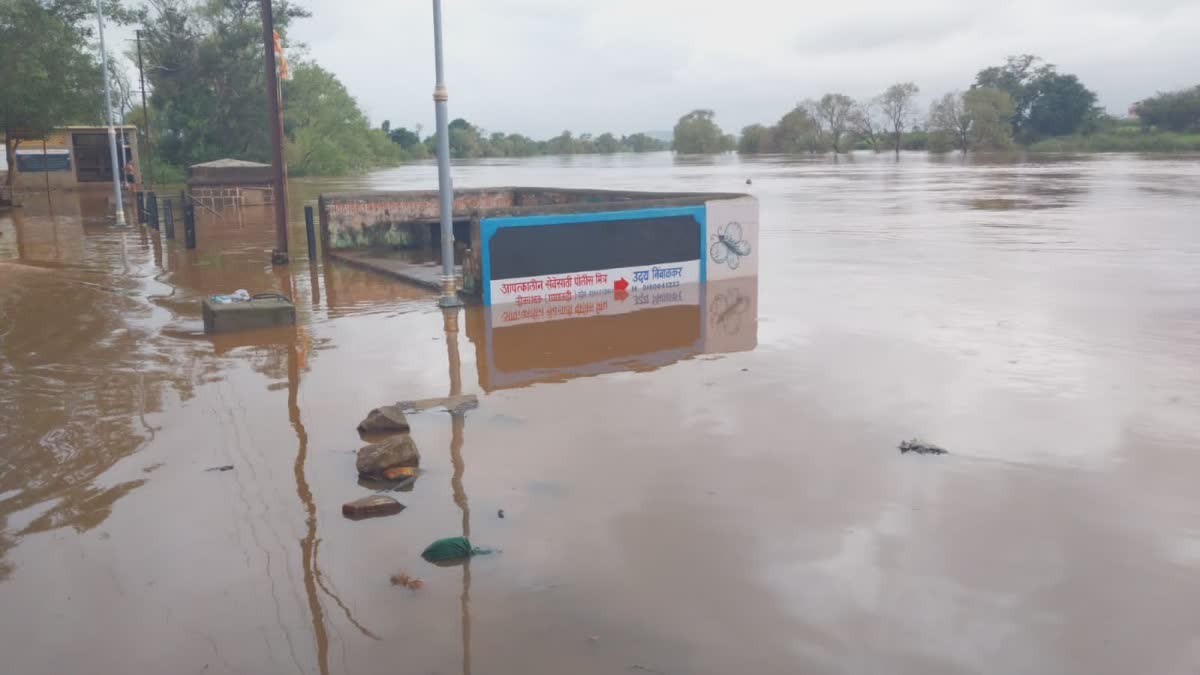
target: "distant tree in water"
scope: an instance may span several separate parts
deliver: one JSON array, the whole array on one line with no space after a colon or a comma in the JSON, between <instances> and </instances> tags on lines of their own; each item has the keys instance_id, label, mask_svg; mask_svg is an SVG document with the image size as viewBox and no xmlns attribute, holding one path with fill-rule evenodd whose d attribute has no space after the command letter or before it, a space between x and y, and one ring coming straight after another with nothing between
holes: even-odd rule
<instances>
[{"instance_id":1,"label":"distant tree in water","mask_svg":"<svg viewBox=\"0 0 1200 675\"><path fill-rule=\"evenodd\" d=\"M977 75L973 88L990 88L1006 92L1013 99L1014 111L1011 119L1012 135L1028 143L1041 137L1072 134L1087 130L1089 123L1101 112L1095 107L1097 96L1082 84L1076 76L1058 73L1055 66L1034 55L1009 56L1005 65L982 69Z\"/></svg>"},{"instance_id":2,"label":"distant tree in water","mask_svg":"<svg viewBox=\"0 0 1200 675\"><path fill-rule=\"evenodd\" d=\"M1133 107L1133 111L1144 128L1154 128L1182 133L1200 133L1200 85L1190 88L1172 92L1160 93L1138 102Z\"/></svg>"},{"instance_id":3,"label":"distant tree in water","mask_svg":"<svg viewBox=\"0 0 1200 675\"><path fill-rule=\"evenodd\" d=\"M855 101L848 96L838 93L827 93L821 99L809 103L807 107L820 125L830 143L832 151L836 154L841 151L841 140L849 130L855 109Z\"/></svg>"},{"instance_id":4,"label":"distant tree in water","mask_svg":"<svg viewBox=\"0 0 1200 675\"><path fill-rule=\"evenodd\" d=\"M964 153L968 150L970 139L971 118L968 113L964 97L961 92L951 92L938 99L931 105L927 127L930 137L930 149L934 151L943 151L951 149L957 149Z\"/></svg>"},{"instance_id":5,"label":"distant tree in water","mask_svg":"<svg viewBox=\"0 0 1200 675\"><path fill-rule=\"evenodd\" d=\"M888 127L893 136L895 153L898 158L902 147L902 136L904 131L914 118L916 96L919 92L919 87L911 82L892 84L880 97L880 108L887 121Z\"/></svg>"},{"instance_id":6,"label":"distant tree in water","mask_svg":"<svg viewBox=\"0 0 1200 675\"><path fill-rule=\"evenodd\" d=\"M878 153L886 121L882 117L878 98L872 98L856 103L850 114L849 121L850 129L860 144Z\"/></svg>"},{"instance_id":7,"label":"distant tree in water","mask_svg":"<svg viewBox=\"0 0 1200 675\"><path fill-rule=\"evenodd\" d=\"M970 123L969 144L973 150L1001 150L1011 148L1013 144L1012 128L1010 121L1016 110L1016 103L1006 91L990 88L976 88L963 93L963 99L966 115Z\"/></svg>"},{"instance_id":8,"label":"distant tree in water","mask_svg":"<svg viewBox=\"0 0 1200 675\"><path fill-rule=\"evenodd\" d=\"M697 109L681 117L674 128L673 139L673 149L680 154L714 154L734 149L735 145L732 136L726 136L714 121L715 113L711 110Z\"/></svg>"},{"instance_id":9,"label":"distant tree in water","mask_svg":"<svg viewBox=\"0 0 1200 675\"><path fill-rule=\"evenodd\" d=\"M614 134L607 132L595 137L587 133L576 136L568 129L553 138L543 141L536 141L524 135L499 132L489 132L472 124L465 119L457 118L448 125L451 156L456 159L499 157L523 157L552 154L581 154L662 151L668 149L668 144L640 133L618 138ZM392 141L407 148L409 143L419 140L404 129L394 129L391 135ZM417 147L431 155L436 155L436 133Z\"/></svg>"}]
</instances>

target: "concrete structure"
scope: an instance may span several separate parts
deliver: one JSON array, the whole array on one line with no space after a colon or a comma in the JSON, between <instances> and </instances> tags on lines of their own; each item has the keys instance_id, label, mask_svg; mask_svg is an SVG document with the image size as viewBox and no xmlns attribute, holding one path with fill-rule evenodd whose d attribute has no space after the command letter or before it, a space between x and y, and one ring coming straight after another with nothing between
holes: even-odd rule
<instances>
[{"instance_id":1,"label":"concrete structure","mask_svg":"<svg viewBox=\"0 0 1200 675\"><path fill-rule=\"evenodd\" d=\"M453 206L454 241L459 254L463 291L489 304L540 305L588 295L679 287L683 284L757 275L757 201L743 194L672 193L544 188L503 187L456 190ZM431 271L426 261L406 259L406 249L432 249L440 236L438 191L339 193L322 196L319 203L321 236L326 255L426 285Z\"/></svg>"},{"instance_id":2,"label":"concrete structure","mask_svg":"<svg viewBox=\"0 0 1200 675\"><path fill-rule=\"evenodd\" d=\"M231 206L272 204L274 197L272 167L268 164L226 158L189 166L187 180L188 192L193 200L212 209Z\"/></svg>"},{"instance_id":3,"label":"concrete structure","mask_svg":"<svg viewBox=\"0 0 1200 675\"><path fill-rule=\"evenodd\" d=\"M291 302L281 297L267 297L238 302L217 303L206 297L202 302L202 313L205 332L209 334L294 325L295 321L295 307Z\"/></svg>"},{"instance_id":4,"label":"concrete structure","mask_svg":"<svg viewBox=\"0 0 1200 675\"><path fill-rule=\"evenodd\" d=\"M69 126L55 129L43 137L31 134L22 134L17 146L15 166L10 166L8 171L15 171L14 191L21 192L55 189L113 189L111 158L107 126ZM122 163L133 160L135 181L141 183L136 126L127 125L117 127Z\"/></svg>"}]
</instances>

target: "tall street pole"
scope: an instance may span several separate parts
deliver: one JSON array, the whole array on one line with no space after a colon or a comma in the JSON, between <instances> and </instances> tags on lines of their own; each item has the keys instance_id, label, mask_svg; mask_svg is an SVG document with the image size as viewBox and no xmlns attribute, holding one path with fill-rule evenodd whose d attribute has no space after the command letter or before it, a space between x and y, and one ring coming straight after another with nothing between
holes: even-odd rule
<instances>
[{"instance_id":1,"label":"tall street pole","mask_svg":"<svg viewBox=\"0 0 1200 675\"><path fill-rule=\"evenodd\" d=\"M149 186L153 189L154 183L153 158L153 143L151 139L151 124L146 101L146 89L144 75L141 43L142 31L137 29L136 34L139 75L141 86L141 94L143 113L143 121L145 132L146 144L148 152L147 159L150 177Z\"/></svg>"},{"instance_id":2,"label":"tall street pole","mask_svg":"<svg viewBox=\"0 0 1200 675\"><path fill-rule=\"evenodd\" d=\"M123 203L121 183L122 176L121 165L118 160L116 137L110 87L104 36L104 22L102 12L102 0L96 0L99 38L108 126L108 130L112 168L112 173L115 203L116 226L126 226L123 208Z\"/></svg>"},{"instance_id":3,"label":"tall street pole","mask_svg":"<svg viewBox=\"0 0 1200 675\"><path fill-rule=\"evenodd\" d=\"M433 0L436 83L434 94L436 122L438 142L437 146L441 240L443 270L442 275L442 294L438 304L443 307L456 307L462 304L457 296L454 257L453 224L453 190L450 172L448 121L447 105L448 95L444 79L441 7L441 0Z\"/></svg>"},{"instance_id":4,"label":"tall street pole","mask_svg":"<svg viewBox=\"0 0 1200 675\"><path fill-rule=\"evenodd\" d=\"M264 61L268 118L272 151L273 187L273 196L276 233L276 247L272 254L272 264L286 264L288 260L286 169L284 161L282 114L280 100L280 93L275 61L273 16L271 0L260 0L263 29Z\"/></svg>"}]
</instances>

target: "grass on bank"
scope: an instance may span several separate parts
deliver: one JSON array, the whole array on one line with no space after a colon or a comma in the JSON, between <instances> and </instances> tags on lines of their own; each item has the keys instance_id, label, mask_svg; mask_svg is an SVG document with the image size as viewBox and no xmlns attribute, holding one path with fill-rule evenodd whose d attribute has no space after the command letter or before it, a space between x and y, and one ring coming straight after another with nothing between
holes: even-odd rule
<instances>
[{"instance_id":1,"label":"grass on bank","mask_svg":"<svg viewBox=\"0 0 1200 675\"><path fill-rule=\"evenodd\" d=\"M1200 134L1187 134L1159 131L1130 133L1122 131L1114 131L1087 135L1077 135L1044 139L1029 146L1029 152L1200 152Z\"/></svg>"}]
</instances>

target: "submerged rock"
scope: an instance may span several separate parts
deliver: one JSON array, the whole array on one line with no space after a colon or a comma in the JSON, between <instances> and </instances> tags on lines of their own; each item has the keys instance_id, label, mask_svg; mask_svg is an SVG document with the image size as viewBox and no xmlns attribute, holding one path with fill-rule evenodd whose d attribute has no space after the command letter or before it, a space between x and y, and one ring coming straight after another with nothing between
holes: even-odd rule
<instances>
[{"instance_id":1,"label":"submerged rock","mask_svg":"<svg viewBox=\"0 0 1200 675\"><path fill-rule=\"evenodd\" d=\"M902 454L913 452L919 454L923 454L940 455L947 454L946 450L936 445L924 441L920 439L914 438L914 439L900 442L899 449Z\"/></svg>"},{"instance_id":2,"label":"submerged rock","mask_svg":"<svg viewBox=\"0 0 1200 675\"><path fill-rule=\"evenodd\" d=\"M389 405L371 410L366 417L357 427L359 432L365 434L406 432L410 431L410 426L402 409L396 405Z\"/></svg>"},{"instance_id":3,"label":"submerged rock","mask_svg":"<svg viewBox=\"0 0 1200 675\"><path fill-rule=\"evenodd\" d=\"M418 450L410 436L404 434L381 442L368 445L359 450L356 462L356 467L360 476L378 479L386 479L388 470L398 467L415 467L419 465L420 458Z\"/></svg>"},{"instance_id":4,"label":"submerged rock","mask_svg":"<svg viewBox=\"0 0 1200 675\"><path fill-rule=\"evenodd\" d=\"M402 511L406 507L393 498L385 495L374 495L345 503L342 508L343 515L348 518L357 519L391 515Z\"/></svg>"}]
</instances>

